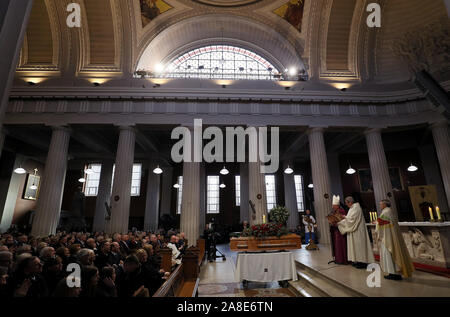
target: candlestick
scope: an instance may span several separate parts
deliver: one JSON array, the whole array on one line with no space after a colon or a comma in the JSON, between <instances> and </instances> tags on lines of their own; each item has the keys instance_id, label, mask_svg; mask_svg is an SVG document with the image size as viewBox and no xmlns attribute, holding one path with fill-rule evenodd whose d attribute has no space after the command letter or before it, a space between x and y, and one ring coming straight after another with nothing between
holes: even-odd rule
<instances>
[{"instance_id":1,"label":"candlestick","mask_svg":"<svg viewBox=\"0 0 450 317\"><path fill-rule=\"evenodd\" d=\"M436 206L436 211L438 219L438 221L442 221L440 210L438 206Z\"/></svg>"},{"instance_id":2,"label":"candlestick","mask_svg":"<svg viewBox=\"0 0 450 317\"><path fill-rule=\"evenodd\" d=\"M432 209L433 208L429 207L430 221L433 222L434 222L434 218Z\"/></svg>"}]
</instances>

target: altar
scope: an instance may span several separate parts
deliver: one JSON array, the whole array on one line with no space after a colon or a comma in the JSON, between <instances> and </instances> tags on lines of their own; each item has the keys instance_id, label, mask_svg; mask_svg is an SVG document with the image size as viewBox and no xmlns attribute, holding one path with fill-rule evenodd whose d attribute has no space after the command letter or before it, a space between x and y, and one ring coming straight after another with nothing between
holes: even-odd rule
<instances>
[{"instance_id":1,"label":"altar","mask_svg":"<svg viewBox=\"0 0 450 317\"><path fill-rule=\"evenodd\" d=\"M450 222L399 222L400 230L415 267L424 270L437 272L450 273ZM372 245L375 257L379 257L379 247L377 242L377 235L375 231L375 224L371 223L367 225L372 235L373 241Z\"/></svg>"}]
</instances>

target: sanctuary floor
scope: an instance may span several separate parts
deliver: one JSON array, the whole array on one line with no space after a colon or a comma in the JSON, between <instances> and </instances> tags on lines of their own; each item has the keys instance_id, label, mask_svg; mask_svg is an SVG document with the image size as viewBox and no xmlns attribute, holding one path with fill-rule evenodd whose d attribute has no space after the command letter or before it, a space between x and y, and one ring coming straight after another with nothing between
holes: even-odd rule
<instances>
[{"instance_id":1,"label":"sanctuary floor","mask_svg":"<svg viewBox=\"0 0 450 317\"><path fill-rule=\"evenodd\" d=\"M335 288L340 285L344 289L350 290L359 296L380 297L431 297L450 296L450 278L415 270L413 277L399 281L385 280L381 274L380 287L369 288L366 281L371 272L361 269L357 269L349 265L328 264L331 258L330 248L321 245L319 251L307 251L304 245L302 249L294 251L295 259L299 266L306 268L313 278L331 281ZM282 288L276 283L249 283L247 291L243 289L242 284L235 279L235 270L237 253L231 252L228 245L222 245L217 248L226 255L226 261L219 259L213 263L204 263L200 275L199 297L291 297L298 296L288 288ZM349 292L338 293L329 291L334 296L348 296ZM322 283L323 290L327 291L327 284Z\"/></svg>"}]
</instances>

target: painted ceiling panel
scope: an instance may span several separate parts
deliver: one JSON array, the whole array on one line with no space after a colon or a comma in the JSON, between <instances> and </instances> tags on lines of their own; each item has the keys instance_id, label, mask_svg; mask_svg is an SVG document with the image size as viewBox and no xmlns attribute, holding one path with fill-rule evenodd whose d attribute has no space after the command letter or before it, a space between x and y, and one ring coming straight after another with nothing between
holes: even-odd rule
<instances>
[{"instance_id":1,"label":"painted ceiling panel","mask_svg":"<svg viewBox=\"0 0 450 317\"><path fill-rule=\"evenodd\" d=\"M44 0L35 0L31 14L27 32L28 56L27 64L51 64L53 60L53 46L52 33L48 14L45 2Z\"/></svg>"}]
</instances>

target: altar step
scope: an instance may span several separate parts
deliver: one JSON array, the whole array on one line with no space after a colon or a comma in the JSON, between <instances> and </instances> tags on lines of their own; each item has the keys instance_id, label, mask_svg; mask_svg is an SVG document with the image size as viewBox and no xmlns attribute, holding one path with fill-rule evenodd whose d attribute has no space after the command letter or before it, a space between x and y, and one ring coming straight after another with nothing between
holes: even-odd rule
<instances>
[{"instance_id":1,"label":"altar step","mask_svg":"<svg viewBox=\"0 0 450 317\"><path fill-rule=\"evenodd\" d=\"M328 277L316 270L296 261L296 265L298 278L298 281L289 281L289 289L295 294L300 297L365 297L365 295L343 284Z\"/></svg>"}]
</instances>

